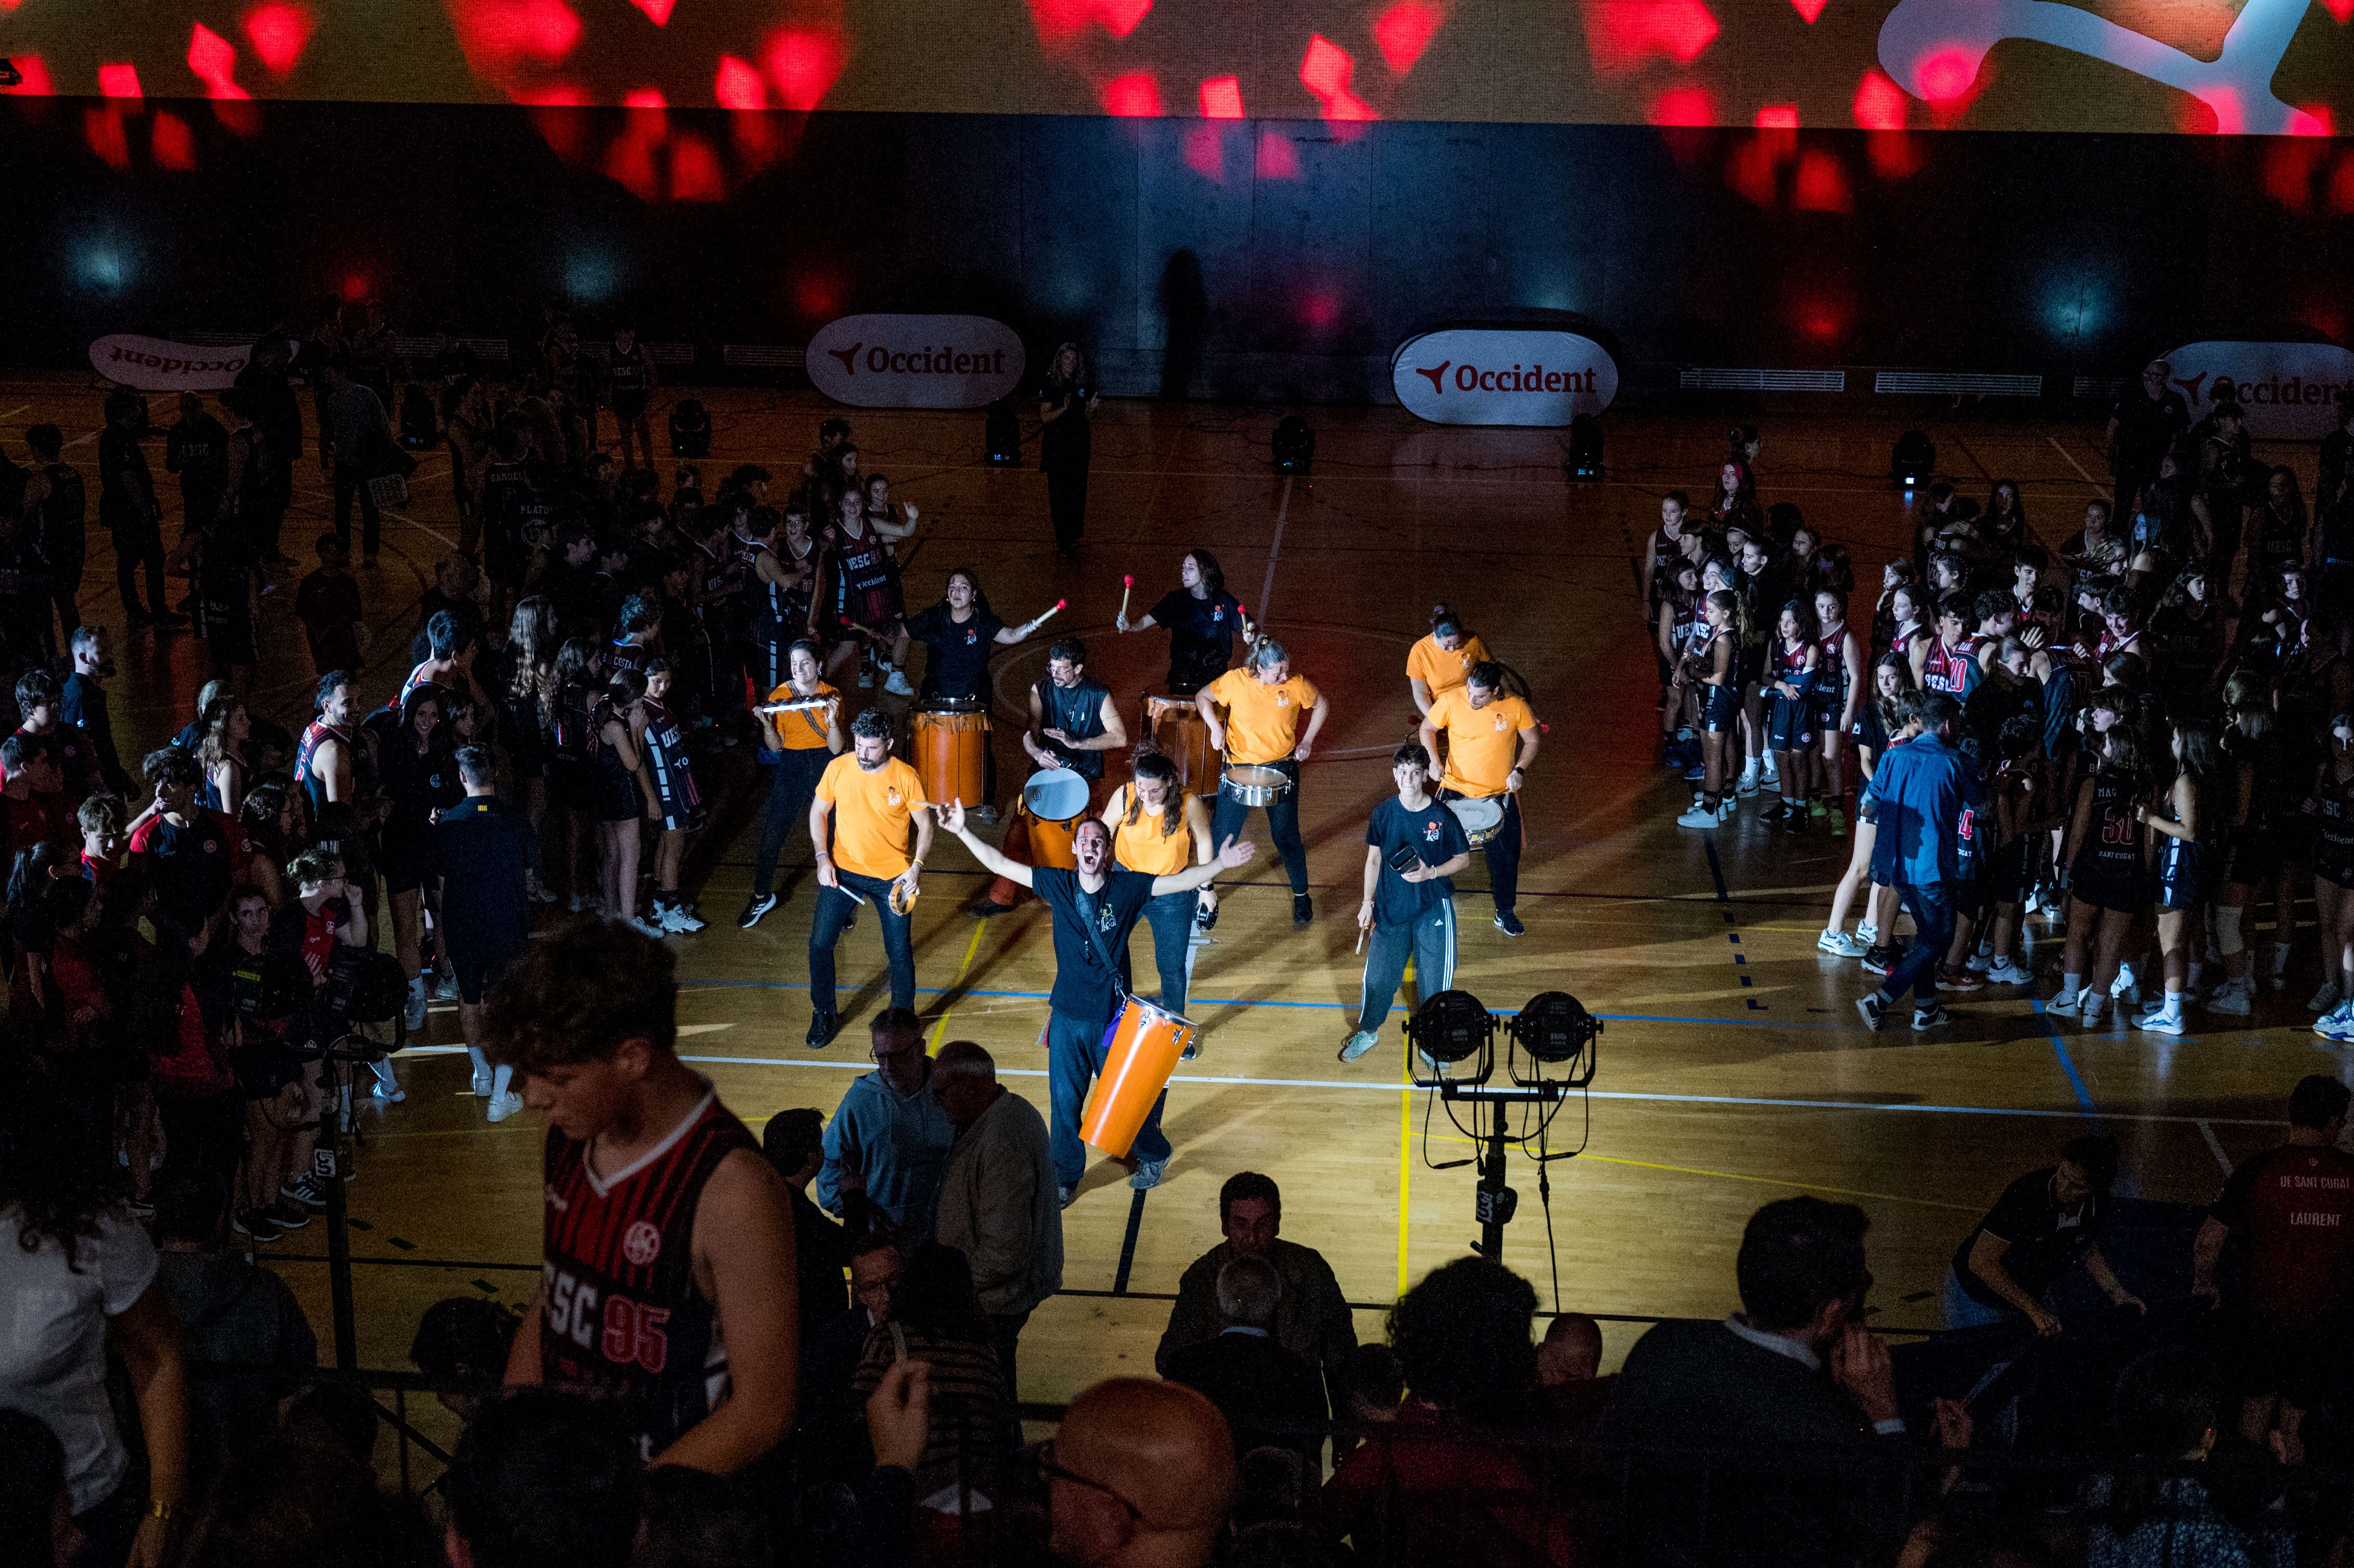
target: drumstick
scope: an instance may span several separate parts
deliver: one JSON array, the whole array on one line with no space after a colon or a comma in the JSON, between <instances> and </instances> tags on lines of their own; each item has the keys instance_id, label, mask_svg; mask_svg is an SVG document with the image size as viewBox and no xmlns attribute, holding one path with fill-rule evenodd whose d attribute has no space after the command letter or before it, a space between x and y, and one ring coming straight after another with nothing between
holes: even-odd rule
<instances>
[{"instance_id":1,"label":"drumstick","mask_svg":"<svg viewBox=\"0 0 2354 1568\"><path fill-rule=\"evenodd\" d=\"M1362 954L1366 933L1365 927L1361 926L1354 951L1358 955Z\"/></svg>"},{"instance_id":2,"label":"drumstick","mask_svg":"<svg viewBox=\"0 0 2354 1568\"><path fill-rule=\"evenodd\" d=\"M832 706L838 702L838 698L824 698L758 705L752 711L757 715L765 715L817 710Z\"/></svg>"},{"instance_id":3,"label":"drumstick","mask_svg":"<svg viewBox=\"0 0 2354 1568\"><path fill-rule=\"evenodd\" d=\"M1034 618L1030 624L1030 628L1033 632L1055 614L1066 607L1067 599L1058 599L1055 604Z\"/></svg>"},{"instance_id":4,"label":"drumstick","mask_svg":"<svg viewBox=\"0 0 2354 1568\"><path fill-rule=\"evenodd\" d=\"M1120 620L1124 620L1128 612L1130 593L1135 579L1132 575L1123 575L1123 598L1119 614Z\"/></svg>"}]
</instances>

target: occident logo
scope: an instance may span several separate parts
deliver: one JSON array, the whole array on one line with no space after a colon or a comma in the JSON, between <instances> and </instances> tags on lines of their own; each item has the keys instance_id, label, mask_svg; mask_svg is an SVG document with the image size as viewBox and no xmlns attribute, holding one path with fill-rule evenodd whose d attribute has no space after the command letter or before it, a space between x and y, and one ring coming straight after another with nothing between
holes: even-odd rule
<instances>
[{"instance_id":1,"label":"occident logo","mask_svg":"<svg viewBox=\"0 0 2354 1568\"><path fill-rule=\"evenodd\" d=\"M1552 328L1446 328L1407 339L1393 355L1393 387L1401 404L1422 419L1448 424L1513 426L1565 426L1580 416L1598 413L1614 400L1619 380L1615 360L1601 344L1581 334Z\"/></svg>"},{"instance_id":2,"label":"occident logo","mask_svg":"<svg viewBox=\"0 0 2354 1568\"><path fill-rule=\"evenodd\" d=\"M967 408L983 407L1011 393L1021 384L1026 365L1022 340L1010 327L989 318L955 314L864 314L837 319L819 331L806 350L805 369L818 390L837 401L863 408Z\"/></svg>"},{"instance_id":3,"label":"occident logo","mask_svg":"<svg viewBox=\"0 0 2354 1568\"><path fill-rule=\"evenodd\" d=\"M92 342L88 354L94 371L110 382L144 391L172 392L220 390L230 387L249 359L250 346L216 346L196 345L132 334L109 334Z\"/></svg>"},{"instance_id":4,"label":"occident logo","mask_svg":"<svg viewBox=\"0 0 2354 1568\"><path fill-rule=\"evenodd\" d=\"M2354 351L2323 343L2202 341L2168 354L2174 387L2182 393L2194 422L2211 414L2217 402L2234 401L2243 409L2251 434L2264 439L2318 440L2339 427L2336 397L2354 387Z\"/></svg>"}]
</instances>

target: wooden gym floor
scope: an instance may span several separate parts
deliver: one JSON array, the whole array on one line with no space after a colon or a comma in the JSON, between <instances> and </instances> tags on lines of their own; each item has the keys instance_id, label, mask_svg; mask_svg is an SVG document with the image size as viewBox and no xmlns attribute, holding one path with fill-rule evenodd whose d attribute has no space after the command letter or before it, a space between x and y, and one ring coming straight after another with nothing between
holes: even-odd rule
<instances>
[{"instance_id":1,"label":"wooden gym floor","mask_svg":"<svg viewBox=\"0 0 2354 1568\"><path fill-rule=\"evenodd\" d=\"M1715 1316L1728 1309L1742 1221L1761 1202L1801 1192L1860 1202L1870 1212L1879 1323L1930 1329L1949 1252L2006 1182L2089 1127L2121 1139L2130 1190L2153 1199L2204 1201L2231 1162L2277 1139L2287 1086L2329 1062L2296 1005L2314 984L2307 940L2288 994L2262 1000L2251 1025L2171 1040L2050 1020L2015 991L1969 998L1938 1035L1864 1032L1850 1006L1865 978L1813 947L1848 840L1769 835L1748 810L1712 836L1675 827L1685 787L1653 764L1654 679L1633 567L1665 488L1704 493L1723 440L1722 417L1628 414L1610 419L1606 482L1565 482L1557 432L1433 428L1394 409L1310 411L1320 438L1313 474L1287 480L1267 463L1273 409L1111 402L1098 419L1087 540L1076 564L1053 553L1040 473L981 467L978 415L849 411L865 460L925 514L905 569L910 607L931 603L949 567L971 563L1009 621L1068 597L1054 632L1080 636L1126 712L1163 671L1164 639L1112 633L1121 573L1136 574L1140 608L1173 583L1182 552L1207 546L1333 704L1302 798L1318 920L1296 931L1271 849L1230 895L1193 985L1207 1052L1179 1071L1165 1118L1176 1151L1164 1185L1134 1202L1119 1169L1097 1160L1066 1219L1067 1292L1038 1311L1024 1338L1024 1398L1060 1401L1106 1373L1147 1368L1182 1268L1217 1238L1216 1188L1236 1170L1269 1172L1285 1189L1284 1234L1324 1251L1372 1337L1392 1296L1474 1237L1471 1170L1430 1170L1472 1151L1401 1079L1400 1008L1379 1052L1351 1066L1334 1058L1359 982L1352 916L1366 814L1391 789L1385 758L1414 728L1402 662L1434 601L1451 603L1531 681L1550 731L1529 787L1520 941L1496 931L1479 865L1459 879L1459 983L1499 1011L1561 988L1608 1020L1590 1103L1569 1102L1551 1142L1585 1150L1554 1165L1549 1224L1530 1159L1510 1159L1522 1202L1503 1253L1552 1305L1561 1306L1604 1313ZM535 1283L540 1129L528 1113L493 1128L470 1095L452 1008L440 1006L399 1067L408 1101L368 1115L353 1202L362 1363L401 1367L419 1312L451 1293L523 1302ZM832 1107L863 1062L864 1020L883 1003L881 944L870 921L843 942L846 1033L826 1052L806 1050L807 840L788 847L784 906L751 933L734 926L748 885L750 817L740 804L689 870L710 930L679 939L684 1050L751 1124L787 1106ZM1760 464L1764 499L1792 502L1876 584L1880 562L1904 546L1899 499L1878 474L1901 427L1924 425L1966 493L2013 477L2047 541L2071 531L2102 470L2097 427L1906 408L1887 414L1770 417ZM1041 1033L1053 971L1045 914L1035 906L983 926L960 912L981 885L953 843L938 852L916 916L919 996L934 1041L971 1037L991 1048L1009 1086L1044 1106ZM392 690L428 566L455 535L444 458L430 456L365 589L379 632L370 693ZM117 721L127 754L167 736L205 674L200 644L146 633L118 641ZM744 461L790 472L831 408L813 395L717 390L711 475ZM20 456L25 424L55 419L90 470L101 394L78 379L0 381L0 440ZM269 597L259 705L292 726L307 717L308 666L285 583ZM267 1249L327 1333L321 1226ZM1044 666L1044 637L999 658L995 709L1004 722ZM119 629L109 547L94 524L84 610ZM286 546L305 558L327 498L307 458ZM1006 795L1022 777L1011 736L998 736ZM1641 1325L1608 1325L1614 1363ZM2311 471L2311 448L2282 448L2274 460ZM2039 924L2038 967L2057 950Z\"/></svg>"}]
</instances>

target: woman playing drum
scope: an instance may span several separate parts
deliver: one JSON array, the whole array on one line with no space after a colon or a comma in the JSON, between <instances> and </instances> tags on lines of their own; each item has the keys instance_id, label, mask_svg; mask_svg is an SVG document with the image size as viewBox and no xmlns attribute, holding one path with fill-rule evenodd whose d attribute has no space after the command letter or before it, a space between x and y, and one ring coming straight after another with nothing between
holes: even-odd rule
<instances>
[{"instance_id":1,"label":"woman playing drum","mask_svg":"<svg viewBox=\"0 0 2354 1568\"><path fill-rule=\"evenodd\" d=\"M1160 625L1171 630L1169 686L1173 694L1189 695L1217 678L1232 663L1234 634L1239 630L1247 641L1256 641L1257 630L1238 600L1225 589L1223 572L1214 556L1205 549L1189 551L1181 563L1181 588L1163 596L1143 618L1131 622L1123 612L1114 622L1119 632L1142 631Z\"/></svg>"},{"instance_id":2,"label":"woman playing drum","mask_svg":"<svg viewBox=\"0 0 2354 1568\"><path fill-rule=\"evenodd\" d=\"M1114 863L1127 869L1157 876L1172 874L1211 860L1210 816L1200 797L1182 790L1169 758L1140 746L1134 758L1132 781L1116 788L1107 800L1100 820L1111 830ZM1184 1013L1191 970L1191 928L1197 899L1210 904L1214 895L1205 888L1200 894L1172 893L1154 896L1145 906L1143 917L1151 929L1160 983L1158 1004L1171 1012ZM1184 1053L1188 1058L1199 1054L1198 1035Z\"/></svg>"},{"instance_id":3,"label":"woman playing drum","mask_svg":"<svg viewBox=\"0 0 2354 1568\"><path fill-rule=\"evenodd\" d=\"M920 694L923 702L978 706L985 714L989 701L988 665L995 649L1016 645L1032 634L1044 618L1043 614L1017 627L1009 627L996 616L971 567L959 567L948 575L943 600L913 617L907 623L908 637L926 645L927 662ZM983 730L984 779L983 799L971 803L982 821L995 821L996 763Z\"/></svg>"}]
</instances>

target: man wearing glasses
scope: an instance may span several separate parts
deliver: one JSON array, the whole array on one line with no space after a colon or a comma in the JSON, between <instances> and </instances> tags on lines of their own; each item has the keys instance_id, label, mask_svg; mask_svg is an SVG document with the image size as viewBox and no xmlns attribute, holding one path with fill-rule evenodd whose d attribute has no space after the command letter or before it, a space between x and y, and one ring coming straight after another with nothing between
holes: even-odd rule
<instances>
[{"instance_id":1,"label":"man wearing glasses","mask_svg":"<svg viewBox=\"0 0 2354 1568\"><path fill-rule=\"evenodd\" d=\"M1235 1466L1227 1424L1208 1398L1179 1384L1146 1379L1115 1378L1097 1384L1075 1400L1038 1463L1050 1483L1051 1549L1063 1562L1087 1568L1148 1563L1153 1568L1196 1568L1209 1562L1230 1502Z\"/></svg>"}]
</instances>

